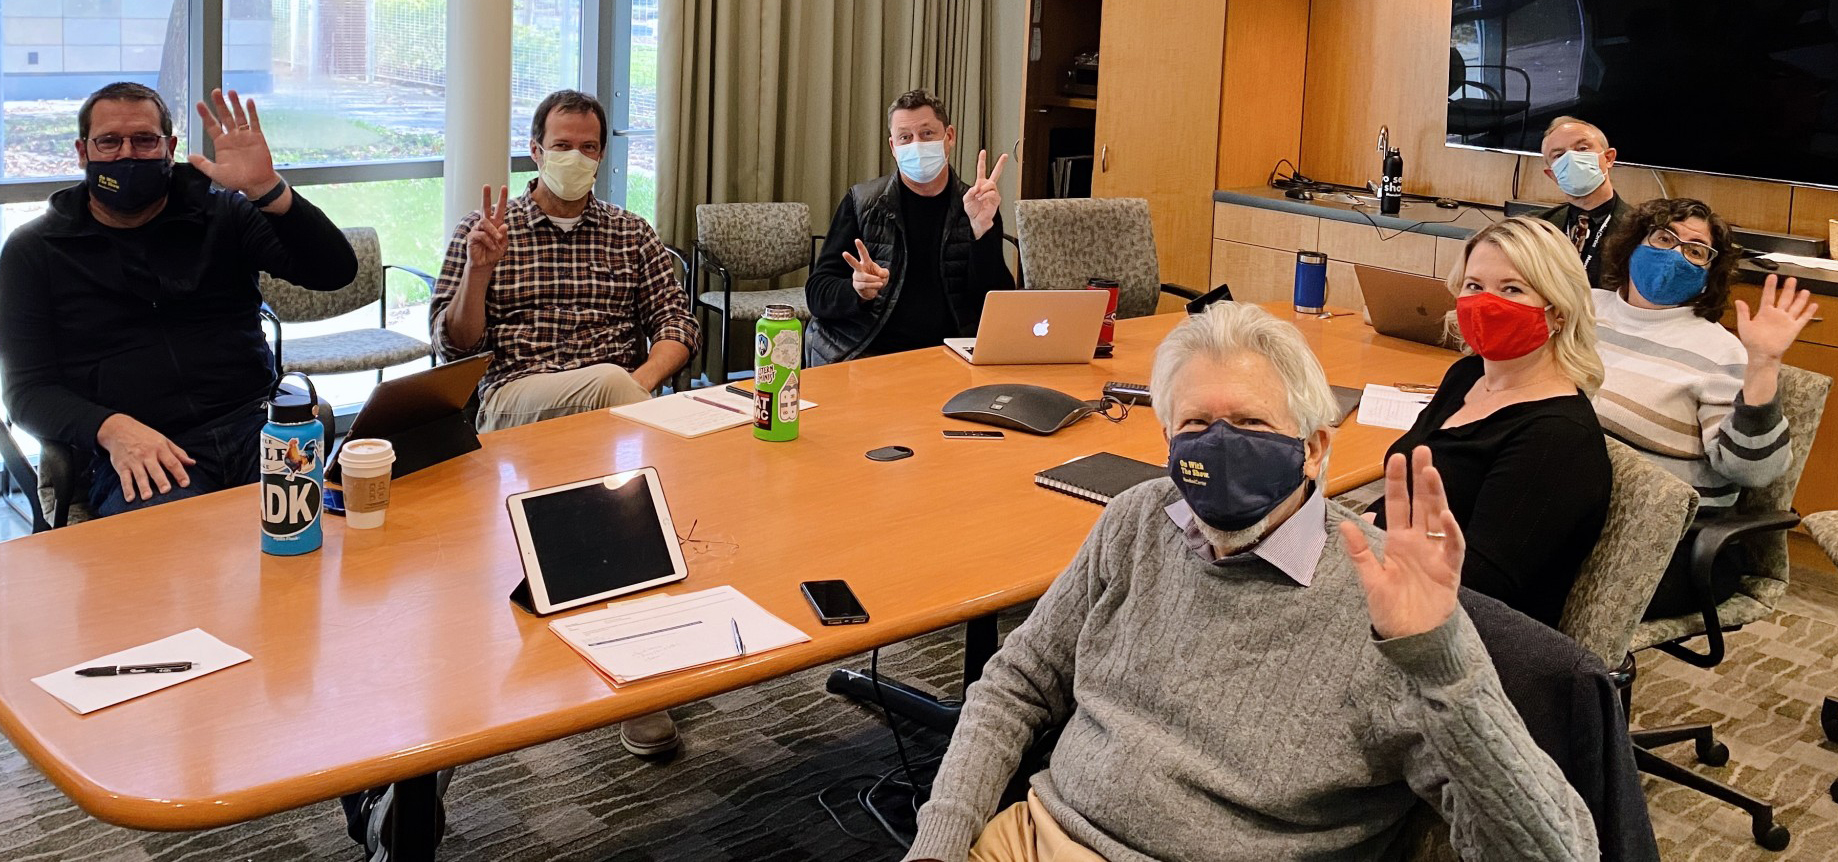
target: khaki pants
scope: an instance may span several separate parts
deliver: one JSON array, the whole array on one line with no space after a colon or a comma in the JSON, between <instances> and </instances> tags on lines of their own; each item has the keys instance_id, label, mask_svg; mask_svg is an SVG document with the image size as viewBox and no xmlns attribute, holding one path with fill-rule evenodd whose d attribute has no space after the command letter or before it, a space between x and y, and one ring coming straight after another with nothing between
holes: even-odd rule
<instances>
[{"instance_id":1,"label":"khaki pants","mask_svg":"<svg viewBox=\"0 0 1838 862\"><path fill-rule=\"evenodd\" d=\"M597 364L568 371L528 375L498 386L486 395L481 405L477 425L480 432L505 429L548 419L646 400L651 396L623 368L608 364Z\"/></svg>"},{"instance_id":2,"label":"khaki pants","mask_svg":"<svg viewBox=\"0 0 1838 862\"><path fill-rule=\"evenodd\" d=\"M1026 801L1018 803L999 813L989 822L970 851L969 858L972 862L1104 862L1103 857L1078 843L1065 834L1030 789Z\"/></svg>"}]
</instances>

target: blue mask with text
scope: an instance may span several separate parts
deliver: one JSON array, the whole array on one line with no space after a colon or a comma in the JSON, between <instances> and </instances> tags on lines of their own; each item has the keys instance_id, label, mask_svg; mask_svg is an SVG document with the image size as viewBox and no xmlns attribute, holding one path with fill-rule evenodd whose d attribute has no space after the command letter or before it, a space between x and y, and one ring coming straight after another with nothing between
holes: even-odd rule
<instances>
[{"instance_id":1,"label":"blue mask with text","mask_svg":"<svg viewBox=\"0 0 1838 862\"><path fill-rule=\"evenodd\" d=\"M1303 483L1304 444L1301 439L1280 433L1241 429L1222 419L1201 430L1174 435L1170 442L1169 470L1173 481L1196 516L1215 529L1230 531L1248 528L1271 513Z\"/></svg>"}]
</instances>

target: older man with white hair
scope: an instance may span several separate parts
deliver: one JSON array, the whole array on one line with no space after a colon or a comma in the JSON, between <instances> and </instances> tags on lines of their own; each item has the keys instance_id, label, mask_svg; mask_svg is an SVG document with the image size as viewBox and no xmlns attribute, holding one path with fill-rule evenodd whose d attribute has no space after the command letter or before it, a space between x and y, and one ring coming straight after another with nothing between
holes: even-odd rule
<instances>
[{"instance_id":1,"label":"older man with white hair","mask_svg":"<svg viewBox=\"0 0 1838 862\"><path fill-rule=\"evenodd\" d=\"M1386 466L1389 530L1385 536L1321 494L1335 403L1321 368L1296 329L1254 306L1223 302L1177 325L1157 351L1151 383L1156 414L1170 443L1170 478L1144 483L1112 501L1074 560L970 687L959 723L924 810L908 860L984 860L1378 859L1397 856L1406 812L1427 799L1451 825L1454 845L1464 858L1594 859L1598 845L1589 812L1554 763L1536 746L1503 693L1487 654L1456 598L1464 544L1426 449L1417 450L1410 487L1401 454ZM1064 724L1050 767L1033 776L1027 799L991 818L1006 783L1039 732Z\"/></svg>"}]
</instances>

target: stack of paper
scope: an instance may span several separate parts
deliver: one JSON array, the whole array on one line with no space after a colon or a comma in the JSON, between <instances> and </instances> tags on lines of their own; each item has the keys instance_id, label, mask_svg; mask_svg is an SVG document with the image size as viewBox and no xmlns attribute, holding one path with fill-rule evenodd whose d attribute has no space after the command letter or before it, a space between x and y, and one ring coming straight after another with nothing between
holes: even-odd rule
<instances>
[{"instance_id":1,"label":"stack of paper","mask_svg":"<svg viewBox=\"0 0 1838 862\"><path fill-rule=\"evenodd\" d=\"M200 629L195 628L151 643L103 656L33 679L36 684L79 714L85 714L251 660L249 654L226 644ZM189 671L108 676L78 676L77 669L100 666L163 663L189 661L193 666Z\"/></svg>"},{"instance_id":2,"label":"stack of paper","mask_svg":"<svg viewBox=\"0 0 1838 862\"><path fill-rule=\"evenodd\" d=\"M710 387L671 394L609 409L612 414L683 437L692 438L753 423L753 397L735 394L724 387ZM819 406L808 400L800 400L800 412Z\"/></svg>"},{"instance_id":3,"label":"stack of paper","mask_svg":"<svg viewBox=\"0 0 1838 862\"><path fill-rule=\"evenodd\" d=\"M1407 430L1412 427L1423 408L1430 402L1432 395L1405 392L1397 387L1377 384L1367 384L1358 403L1357 422L1364 425L1402 430Z\"/></svg>"},{"instance_id":4,"label":"stack of paper","mask_svg":"<svg viewBox=\"0 0 1838 862\"><path fill-rule=\"evenodd\" d=\"M1772 252L1760 256L1768 260L1810 268L1829 270L1838 270L1838 260L1794 255L1781 252ZM1834 253L1838 253L1836 249Z\"/></svg>"},{"instance_id":5,"label":"stack of paper","mask_svg":"<svg viewBox=\"0 0 1838 862\"><path fill-rule=\"evenodd\" d=\"M729 585L683 595L667 595L611 603L606 609L553 621L550 629L617 684L768 651L810 640L808 635L773 615Z\"/></svg>"}]
</instances>

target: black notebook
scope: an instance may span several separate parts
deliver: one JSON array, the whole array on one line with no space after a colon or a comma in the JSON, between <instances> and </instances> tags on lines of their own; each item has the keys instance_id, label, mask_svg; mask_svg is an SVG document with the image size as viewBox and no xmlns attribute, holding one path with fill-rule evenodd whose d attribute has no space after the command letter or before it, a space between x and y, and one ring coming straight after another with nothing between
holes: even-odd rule
<instances>
[{"instance_id":1,"label":"black notebook","mask_svg":"<svg viewBox=\"0 0 1838 862\"><path fill-rule=\"evenodd\" d=\"M1113 454L1100 452L1036 473L1035 482L1042 487L1101 504L1107 504L1122 492L1144 482L1166 475L1168 468Z\"/></svg>"}]
</instances>

